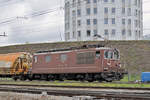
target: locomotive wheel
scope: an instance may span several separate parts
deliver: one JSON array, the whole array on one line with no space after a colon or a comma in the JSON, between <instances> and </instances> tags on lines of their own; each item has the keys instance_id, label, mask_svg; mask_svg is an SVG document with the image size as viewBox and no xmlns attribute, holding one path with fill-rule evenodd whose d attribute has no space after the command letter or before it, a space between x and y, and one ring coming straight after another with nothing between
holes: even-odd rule
<instances>
[{"instance_id":1,"label":"locomotive wheel","mask_svg":"<svg viewBox=\"0 0 150 100\"><path fill-rule=\"evenodd\" d=\"M108 78L104 81L108 82L112 82L112 78Z\"/></svg>"},{"instance_id":2,"label":"locomotive wheel","mask_svg":"<svg viewBox=\"0 0 150 100\"><path fill-rule=\"evenodd\" d=\"M17 81L18 78L15 76L11 78L15 81Z\"/></svg>"},{"instance_id":3,"label":"locomotive wheel","mask_svg":"<svg viewBox=\"0 0 150 100\"><path fill-rule=\"evenodd\" d=\"M29 82L30 81L34 80L32 78L28 78Z\"/></svg>"},{"instance_id":4,"label":"locomotive wheel","mask_svg":"<svg viewBox=\"0 0 150 100\"><path fill-rule=\"evenodd\" d=\"M93 79L88 79L88 82L93 82Z\"/></svg>"},{"instance_id":5,"label":"locomotive wheel","mask_svg":"<svg viewBox=\"0 0 150 100\"><path fill-rule=\"evenodd\" d=\"M47 77L47 81L54 81L55 80L55 76L53 75L48 75Z\"/></svg>"},{"instance_id":6,"label":"locomotive wheel","mask_svg":"<svg viewBox=\"0 0 150 100\"><path fill-rule=\"evenodd\" d=\"M22 75L21 77L20 75L20 80L25 81L27 78L26 77Z\"/></svg>"},{"instance_id":7,"label":"locomotive wheel","mask_svg":"<svg viewBox=\"0 0 150 100\"><path fill-rule=\"evenodd\" d=\"M103 80L98 80L99 83L103 82Z\"/></svg>"},{"instance_id":8,"label":"locomotive wheel","mask_svg":"<svg viewBox=\"0 0 150 100\"><path fill-rule=\"evenodd\" d=\"M65 79L64 75L60 75L59 77L59 81L64 81Z\"/></svg>"}]
</instances>

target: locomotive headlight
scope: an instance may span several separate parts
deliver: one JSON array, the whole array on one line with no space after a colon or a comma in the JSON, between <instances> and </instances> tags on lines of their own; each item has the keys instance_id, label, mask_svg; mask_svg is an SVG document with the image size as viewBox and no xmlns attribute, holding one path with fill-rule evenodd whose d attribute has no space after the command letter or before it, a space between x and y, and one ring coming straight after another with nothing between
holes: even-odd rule
<instances>
[{"instance_id":1,"label":"locomotive headlight","mask_svg":"<svg viewBox=\"0 0 150 100\"><path fill-rule=\"evenodd\" d=\"M120 62L119 65L120 69L122 66Z\"/></svg>"},{"instance_id":2,"label":"locomotive headlight","mask_svg":"<svg viewBox=\"0 0 150 100\"><path fill-rule=\"evenodd\" d=\"M108 62L107 65L110 66L112 64Z\"/></svg>"},{"instance_id":3,"label":"locomotive headlight","mask_svg":"<svg viewBox=\"0 0 150 100\"><path fill-rule=\"evenodd\" d=\"M108 70L108 68L104 68L104 70Z\"/></svg>"},{"instance_id":4,"label":"locomotive headlight","mask_svg":"<svg viewBox=\"0 0 150 100\"><path fill-rule=\"evenodd\" d=\"M108 68L106 67L105 66L104 71L108 71Z\"/></svg>"}]
</instances>

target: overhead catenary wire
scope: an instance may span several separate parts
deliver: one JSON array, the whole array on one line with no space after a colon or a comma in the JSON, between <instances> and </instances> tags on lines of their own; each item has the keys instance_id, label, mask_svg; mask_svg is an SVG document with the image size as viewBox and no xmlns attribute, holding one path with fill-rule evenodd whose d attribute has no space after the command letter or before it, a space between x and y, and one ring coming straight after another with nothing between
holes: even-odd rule
<instances>
[{"instance_id":1,"label":"overhead catenary wire","mask_svg":"<svg viewBox=\"0 0 150 100\"><path fill-rule=\"evenodd\" d=\"M41 16L43 15L52 13L62 9L61 7L56 7L56 8L44 10L38 12L34 12L29 14L23 15L25 16L21 18L31 18ZM12 22L18 19L20 17L17 16L15 17L6 18L9 20L0 21L0 25L3 24L11 23Z\"/></svg>"},{"instance_id":2,"label":"overhead catenary wire","mask_svg":"<svg viewBox=\"0 0 150 100\"><path fill-rule=\"evenodd\" d=\"M54 12L50 10L52 9L50 9L46 10L40 11L36 13L36 12L29 15L29 16L34 17L44 15L52 12ZM5 23L10 23L14 21L12 19L7 21L2 22L2 24ZM119 18L118 16L117 18ZM111 19L110 17L109 19ZM101 20L103 20L102 18ZM85 3L85 0L84 1ZM56 11L57 11L57 10L56 9ZM122 16L121 17L122 19Z\"/></svg>"},{"instance_id":3,"label":"overhead catenary wire","mask_svg":"<svg viewBox=\"0 0 150 100\"><path fill-rule=\"evenodd\" d=\"M8 0L4 2L0 2L0 7L4 7L9 6L15 4L16 4L23 1L24 0Z\"/></svg>"},{"instance_id":4,"label":"overhead catenary wire","mask_svg":"<svg viewBox=\"0 0 150 100\"><path fill-rule=\"evenodd\" d=\"M54 11L57 11L62 9L64 7L60 7L61 9L52 9L54 10L49 9L37 12L31 13L33 14L25 15L23 16L29 16L34 17L44 15L50 13ZM70 7L74 5L79 3L79 2L75 2L71 4L69 4L69 8ZM0 21L0 24L6 24L7 22L11 23L9 22L13 20L8 21L10 20L6 21L5 21L1 23ZM82 0L81 2L80 0L80 3L86 3L86 0ZM119 8L115 8L118 9L123 9L121 7ZM99 0L98 2L100 2ZM15 21L15 18L14 19Z\"/></svg>"}]
</instances>

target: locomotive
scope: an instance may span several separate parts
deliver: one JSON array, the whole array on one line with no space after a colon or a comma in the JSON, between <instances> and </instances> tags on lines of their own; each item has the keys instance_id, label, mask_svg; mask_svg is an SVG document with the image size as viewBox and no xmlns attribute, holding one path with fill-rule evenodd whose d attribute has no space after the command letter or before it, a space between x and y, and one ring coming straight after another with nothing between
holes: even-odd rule
<instances>
[{"instance_id":1,"label":"locomotive","mask_svg":"<svg viewBox=\"0 0 150 100\"><path fill-rule=\"evenodd\" d=\"M61 49L55 49L47 51L40 51L33 54L32 63L32 67L28 67L28 71L26 73L22 72L18 74L14 73L11 75L15 80L19 79L24 80L28 79L31 80L43 80L52 81L57 80L61 81L66 80L87 81L89 82L98 81L104 81L111 82L115 80L119 80L123 78L125 71L121 66L120 59L120 54L118 49L101 46L94 45L90 46L91 45L84 45L86 46L69 48ZM30 64L27 65L30 66Z\"/></svg>"}]
</instances>

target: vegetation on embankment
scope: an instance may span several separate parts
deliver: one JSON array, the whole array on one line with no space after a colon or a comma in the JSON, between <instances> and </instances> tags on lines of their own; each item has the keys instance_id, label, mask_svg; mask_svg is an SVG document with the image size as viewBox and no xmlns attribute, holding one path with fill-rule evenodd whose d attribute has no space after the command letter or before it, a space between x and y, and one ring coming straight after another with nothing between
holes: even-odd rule
<instances>
[{"instance_id":1,"label":"vegetation on embankment","mask_svg":"<svg viewBox=\"0 0 150 100\"><path fill-rule=\"evenodd\" d=\"M31 81L33 82L29 81L6 81L8 82L4 81L0 81L0 84L15 84L16 86L16 84L20 85L18 84L23 85L42 85L57 86L77 86L92 87L121 87L136 88L149 88L150 86L150 84L144 84L142 83L138 84L134 84L130 83L132 84L126 83L100 83L96 82L92 83L84 82L66 82L68 81L62 82L56 81L52 82L42 81Z\"/></svg>"}]
</instances>

